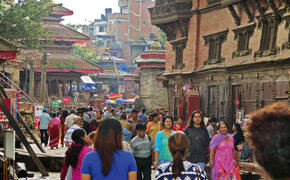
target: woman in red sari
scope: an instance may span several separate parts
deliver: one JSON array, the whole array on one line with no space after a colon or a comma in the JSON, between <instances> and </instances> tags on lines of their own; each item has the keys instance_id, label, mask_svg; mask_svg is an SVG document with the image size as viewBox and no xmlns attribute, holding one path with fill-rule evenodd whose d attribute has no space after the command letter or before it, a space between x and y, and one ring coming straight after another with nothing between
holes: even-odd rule
<instances>
[{"instance_id":1,"label":"woman in red sari","mask_svg":"<svg viewBox=\"0 0 290 180\"><path fill-rule=\"evenodd\" d=\"M56 116L56 113L53 113L52 117L49 122L48 125L49 142L49 146L50 146L52 150L54 147L58 148L59 140L59 135L61 122L60 121Z\"/></svg>"},{"instance_id":2,"label":"woman in red sari","mask_svg":"<svg viewBox=\"0 0 290 180\"><path fill-rule=\"evenodd\" d=\"M172 130L177 131L184 131L186 127L186 125L185 125L182 117L178 117L177 119L177 123L172 127Z\"/></svg>"},{"instance_id":3,"label":"woman in red sari","mask_svg":"<svg viewBox=\"0 0 290 180\"><path fill-rule=\"evenodd\" d=\"M63 111L60 116L61 126L61 144L63 148L64 144L64 138L66 133L65 130L65 124L64 126L65 120L66 118L69 114L67 110L63 110Z\"/></svg>"}]
</instances>

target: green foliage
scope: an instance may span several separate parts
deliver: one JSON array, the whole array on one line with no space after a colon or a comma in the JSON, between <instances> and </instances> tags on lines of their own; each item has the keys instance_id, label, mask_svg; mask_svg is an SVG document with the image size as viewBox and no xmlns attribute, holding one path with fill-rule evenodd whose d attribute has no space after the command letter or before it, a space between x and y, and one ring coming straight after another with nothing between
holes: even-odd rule
<instances>
[{"instance_id":1,"label":"green foliage","mask_svg":"<svg viewBox=\"0 0 290 180\"><path fill-rule=\"evenodd\" d=\"M10 3L9 8L5 8L0 5L0 12L2 9L2 16L0 16L0 35L9 40L16 43L22 43L25 47L30 48L40 48L42 43L53 43L49 38L50 32L43 28L42 21L42 17L48 17L51 12L53 7L58 5L47 4L51 1L49 0L43 0L39 1L35 0L24 0L21 4L16 4ZM46 41L41 41L40 39L44 40Z\"/></svg>"},{"instance_id":2,"label":"green foliage","mask_svg":"<svg viewBox=\"0 0 290 180\"><path fill-rule=\"evenodd\" d=\"M57 68L61 69L66 68L72 69L76 69L79 67L73 62L67 62L63 63L61 62L57 62L54 64L58 67Z\"/></svg>"},{"instance_id":3,"label":"green foliage","mask_svg":"<svg viewBox=\"0 0 290 180\"><path fill-rule=\"evenodd\" d=\"M166 35L161 29L158 29L158 32L159 36L158 37L160 42L164 47L167 39L166 36Z\"/></svg>"},{"instance_id":4,"label":"green foliage","mask_svg":"<svg viewBox=\"0 0 290 180\"><path fill-rule=\"evenodd\" d=\"M73 50L72 48L71 53L75 54L85 59L94 63L98 63L99 61L97 60L97 56L98 56L97 52L96 52L85 47L83 47L78 44L73 44Z\"/></svg>"}]
</instances>

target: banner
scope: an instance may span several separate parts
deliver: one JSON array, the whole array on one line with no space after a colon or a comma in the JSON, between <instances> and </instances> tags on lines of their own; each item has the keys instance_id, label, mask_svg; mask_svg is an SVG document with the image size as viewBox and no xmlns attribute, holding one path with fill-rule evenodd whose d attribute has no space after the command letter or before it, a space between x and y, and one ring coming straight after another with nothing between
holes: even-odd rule
<instances>
[{"instance_id":1,"label":"banner","mask_svg":"<svg viewBox=\"0 0 290 180\"><path fill-rule=\"evenodd\" d=\"M36 106L35 107L35 112L34 110L35 116L35 127L38 127L39 123L38 124L39 120L39 117L42 115L43 111L43 106L38 105Z\"/></svg>"},{"instance_id":2,"label":"banner","mask_svg":"<svg viewBox=\"0 0 290 180\"><path fill-rule=\"evenodd\" d=\"M122 98L123 94L121 93L114 93L116 94L111 94L109 95L109 99L112 100L120 98Z\"/></svg>"},{"instance_id":3,"label":"banner","mask_svg":"<svg viewBox=\"0 0 290 180\"><path fill-rule=\"evenodd\" d=\"M70 101L70 99L68 98L63 98L63 103L69 103Z\"/></svg>"},{"instance_id":4,"label":"banner","mask_svg":"<svg viewBox=\"0 0 290 180\"><path fill-rule=\"evenodd\" d=\"M57 101L52 101L52 107L59 107L59 102Z\"/></svg>"},{"instance_id":5,"label":"banner","mask_svg":"<svg viewBox=\"0 0 290 180\"><path fill-rule=\"evenodd\" d=\"M3 128L8 128L9 126L9 121L4 113L0 107L0 124L1 124ZM11 100L9 99L3 99L3 101L7 107L10 112L11 110Z\"/></svg>"}]
</instances>

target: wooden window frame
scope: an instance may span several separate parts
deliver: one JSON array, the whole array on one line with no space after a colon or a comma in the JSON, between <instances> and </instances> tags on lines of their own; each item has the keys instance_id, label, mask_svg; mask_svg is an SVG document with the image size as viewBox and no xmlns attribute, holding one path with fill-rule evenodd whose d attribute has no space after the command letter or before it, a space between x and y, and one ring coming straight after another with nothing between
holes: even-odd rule
<instances>
[{"instance_id":1,"label":"wooden window frame","mask_svg":"<svg viewBox=\"0 0 290 180\"><path fill-rule=\"evenodd\" d=\"M208 59L204 62L205 66L207 64L214 64L224 62L225 58L224 59L221 55L222 50L222 46L223 42L227 39L228 30L226 30L221 32L220 32L204 36L203 37L205 41L205 46L207 46L209 47L208 54Z\"/></svg>"},{"instance_id":2,"label":"wooden window frame","mask_svg":"<svg viewBox=\"0 0 290 180\"><path fill-rule=\"evenodd\" d=\"M234 39L237 40L237 50L234 52L233 53L232 57L234 58L238 57L247 56L251 54L252 53L252 49L249 49L249 46L250 38L253 34L254 30L256 26L256 24L252 24L252 25L236 29L233 30L233 31L235 34Z\"/></svg>"}]
</instances>

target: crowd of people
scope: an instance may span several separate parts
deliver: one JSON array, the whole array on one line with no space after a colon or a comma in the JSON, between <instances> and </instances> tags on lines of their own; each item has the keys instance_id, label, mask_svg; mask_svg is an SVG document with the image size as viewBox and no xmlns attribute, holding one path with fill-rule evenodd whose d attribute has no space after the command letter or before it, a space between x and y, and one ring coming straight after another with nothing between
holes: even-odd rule
<instances>
[{"instance_id":1,"label":"crowd of people","mask_svg":"<svg viewBox=\"0 0 290 180\"><path fill-rule=\"evenodd\" d=\"M47 145L52 149L60 144L67 147L63 167L61 174L61 179L84 180L110 179L149 180L152 176L152 169L155 169L155 179L201 179L208 179L208 175L214 180L235 180L241 178L238 170L240 157L237 152L241 150L241 145L251 151L245 138L255 150L255 154L259 163L265 168L273 178L289 177L290 164L289 159L290 108L286 105L275 104L253 114L252 120L248 124L248 137L244 137L244 130L239 123L235 123L230 129L226 122L220 122L212 116L205 124L203 112L199 111L194 111L187 122L181 117L175 119L157 110L147 116L145 109L138 110L129 108L125 109L121 107L117 110L110 107L106 107L102 109L84 108L64 110L58 113L53 111L50 116L47 109L43 109L43 114L39 117L41 138L41 144ZM207 163L211 170L211 174L206 175L205 168ZM269 125L266 130L261 128L263 122ZM281 169L275 168L276 164L284 165ZM269 132L278 133L261 136ZM228 134L231 129L234 134ZM274 160L277 155L280 160ZM248 152L249 158L252 153ZM281 135L278 128L281 128Z\"/></svg>"}]
</instances>

